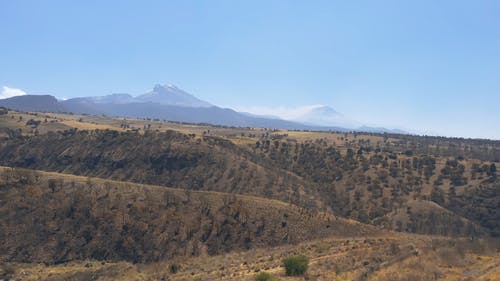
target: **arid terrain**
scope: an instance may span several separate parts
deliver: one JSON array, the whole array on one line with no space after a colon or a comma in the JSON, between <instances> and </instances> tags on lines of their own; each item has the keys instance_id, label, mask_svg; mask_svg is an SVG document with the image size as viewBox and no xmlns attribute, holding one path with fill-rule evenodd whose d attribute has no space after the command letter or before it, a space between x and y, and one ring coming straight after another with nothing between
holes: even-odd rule
<instances>
[{"instance_id":1,"label":"arid terrain","mask_svg":"<svg viewBox=\"0 0 500 281\"><path fill-rule=\"evenodd\" d=\"M29 113L3 110L0 118L0 279L25 280L254 280L259 272L266 271L280 280L500 280L500 183L498 168L500 157L500 141L388 134L297 131L256 128L227 127L151 120L54 113ZM284 276L283 259L294 255L305 255L309 260L309 268L303 277Z\"/></svg>"}]
</instances>

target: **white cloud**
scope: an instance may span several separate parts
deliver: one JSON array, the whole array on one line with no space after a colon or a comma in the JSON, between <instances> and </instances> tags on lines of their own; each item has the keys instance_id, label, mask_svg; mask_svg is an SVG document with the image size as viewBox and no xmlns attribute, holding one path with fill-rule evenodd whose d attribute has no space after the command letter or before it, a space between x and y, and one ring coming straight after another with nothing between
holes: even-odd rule
<instances>
[{"instance_id":1,"label":"white cloud","mask_svg":"<svg viewBox=\"0 0 500 281\"><path fill-rule=\"evenodd\" d=\"M311 125L328 126L336 126L340 127L353 128L361 126L359 122L346 117L328 106L318 104L313 105L309 105L294 107L279 106L275 107L257 106L251 106L235 107L236 110L242 112L246 112L257 115L268 116L272 116L287 120L295 121Z\"/></svg>"},{"instance_id":2,"label":"white cloud","mask_svg":"<svg viewBox=\"0 0 500 281\"><path fill-rule=\"evenodd\" d=\"M13 88L11 88L7 86L3 86L2 89L2 91L0 93L0 99L4 99L16 96L19 96L26 95L26 92L22 91L24 90Z\"/></svg>"},{"instance_id":3,"label":"white cloud","mask_svg":"<svg viewBox=\"0 0 500 281\"><path fill-rule=\"evenodd\" d=\"M242 112L247 112L252 114L278 117L287 120L298 120L312 112L314 110L323 107L323 105L310 105L295 107L290 107L280 106L276 107L256 106L251 106L235 107L235 110Z\"/></svg>"}]
</instances>

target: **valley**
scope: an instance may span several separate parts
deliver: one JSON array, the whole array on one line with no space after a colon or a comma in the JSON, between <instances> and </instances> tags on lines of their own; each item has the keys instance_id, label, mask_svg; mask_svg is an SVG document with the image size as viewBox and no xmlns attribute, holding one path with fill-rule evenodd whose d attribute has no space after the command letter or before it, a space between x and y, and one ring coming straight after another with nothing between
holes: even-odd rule
<instances>
[{"instance_id":1,"label":"valley","mask_svg":"<svg viewBox=\"0 0 500 281\"><path fill-rule=\"evenodd\" d=\"M304 280L283 275L282 260L288 256L302 254L310 258L306 280L460 280L465 275L471 280L494 280L498 277L499 183L496 167L500 146L498 141L460 139L389 134L299 131L192 124L146 119L136 119L56 113L33 113L10 111L0 116L0 200L3 274L21 280L253 280L259 271L269 272L282 280Z\"/></svg>"}]
</instances>

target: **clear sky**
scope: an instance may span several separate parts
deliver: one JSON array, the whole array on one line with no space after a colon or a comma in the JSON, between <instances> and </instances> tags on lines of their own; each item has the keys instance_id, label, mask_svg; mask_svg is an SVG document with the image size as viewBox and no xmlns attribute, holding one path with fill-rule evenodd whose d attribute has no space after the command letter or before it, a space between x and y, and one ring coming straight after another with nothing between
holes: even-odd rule
<instances>
[{"instance_id":1,"label":"clear sky","mask_svg":"<svg viewBox=\"0 0 500 281\"><path fill-rule=\"evenodd\" d=\"M500 138L500 1L400 1L255 1L89 1L45 1L0 0L0 87L19 89L31 94L50 94L63 98L124 92L136 95L146 92L156 84L172 83L202 99L221 106L240 108L294 108L317 104L328 105L347 116L360 122L452 136Z\"/></svg>"}]
</instances>

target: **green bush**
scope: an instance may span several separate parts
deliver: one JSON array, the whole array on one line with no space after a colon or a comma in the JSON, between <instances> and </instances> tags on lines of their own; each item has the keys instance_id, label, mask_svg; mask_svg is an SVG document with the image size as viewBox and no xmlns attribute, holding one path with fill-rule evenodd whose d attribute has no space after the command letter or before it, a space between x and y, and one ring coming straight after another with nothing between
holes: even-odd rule
<instances>
[{"instance_id":1,"label":"green bush","mask_svg":"<svg viewBox=\"0 0 500 281\"><path fill-rule=\"evenodd\" d=\"M307 271L308 267L308 259L306 256L302 255L298 255L298 256L287 257L284 261L284 265L287 277L288 276L297 276L302 275Z\"/></svg>"},{"instance_id":2,"label":"green bush","mask_svg":"<svg viewBox=\"0 0 500 281\"><path fill-rule=\"evenodd\" d=\"M171 264L170 267L170 271L172 274L176 274L179 270L180 269L179 265L174 263L175 264Z\"/></svg>"},{"instance_id":3,"label":"green bush","mask_svg":"<svg viewBox=\"0 0 500 281\"><path fill-rule=\"evenodd\" d=\"M278 281L278 279L271 274L267 272L263 271L256 275L255 280L258 281Z\"/></svg>"}]
</instances>

